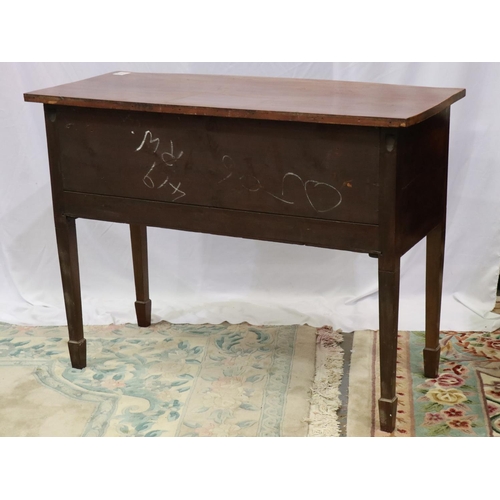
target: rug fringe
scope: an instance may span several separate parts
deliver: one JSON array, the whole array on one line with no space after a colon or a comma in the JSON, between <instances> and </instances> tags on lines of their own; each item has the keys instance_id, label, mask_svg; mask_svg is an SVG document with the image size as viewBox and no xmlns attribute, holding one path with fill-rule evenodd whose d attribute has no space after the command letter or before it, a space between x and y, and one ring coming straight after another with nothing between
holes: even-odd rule
<instances>
[{"instance_id":1,"label":"rug fringe","mask_svg":"<svg viewBox=\"0 0 500 500\"><path fill-rule=\"evenodd\" d=\"M340 396L340 388L343 372L343 351L339 344L343 341L340 331L335 331L330 327L325 326L317 330L316 370L314 382L311 389L310 408L310 415L306 421L309 425L308 435L312 437L336 437L340 436L340 431L337 413L341 405Z\"/></svg>"}]
</instances>

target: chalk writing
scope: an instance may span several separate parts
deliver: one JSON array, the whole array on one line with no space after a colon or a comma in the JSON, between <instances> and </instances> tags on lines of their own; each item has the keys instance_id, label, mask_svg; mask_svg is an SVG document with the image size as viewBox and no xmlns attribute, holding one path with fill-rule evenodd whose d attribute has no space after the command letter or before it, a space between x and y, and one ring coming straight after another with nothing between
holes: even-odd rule
<instances>
[{"instance_id":1,"label":"chalk writing","mask_svg":"<svg viewBox=\"0 0 500 500\"><path fill-rule=\"evenodd\" d=\"M222 163L228 173L223 179L219 181L219 184L232 177L234 173L235 175L240 182L241 186L248 190L252 192L256 192L262 189L262 186L260 182L253 174L249 174L246 170L239 168L235 165L234 160L228 155L224 155L222 159Z\"/></svg>"},{"instance_id":2,"label":"chalk writing","mask_svg":"<svg viewBox=\"0 0 500 500\"><path fill-rule=\"evenodd\" d=\"M176 156L174 153L174 149L173 142L174 141L170 140L170 145L171 147L170 152L166 152L162 153L161 157L165 164L169 166L173 166L175 162L181 158L183 154L183 151L179 151L181 152Z\"/></svg>"},{"instance_id":3,"label":"chalk writing","mask_svg":"<svg viewBox=\"0 0 500 500\"><path fill-rule=\"evenodd\" d=\"M146 186L152 189L153 188L155 187L153 179L150 176L156 165L156 162L154 162L147 174L143 177L143 181Z\"/></svg>"},{"instance_id":4,"label":"chalk writing","mask_svg":"<svg viewBox=\"0 0 500 500\"><path fill-rule=\"evenodd\" d=\"M292 201L284 199L285 193L285 182L288 177L292 177L297 178L302 185L307 199L310 205L316 212L321 213L328 212L338 207L342 202L342 196L339 190L330 184L314 180L308 180L304 181L300 176L292 172L288 172L283 176L282 183L281 199L270 193L268 194L281 201L286 203L295 204ZM320 186L324 186L326 188L327 192L330 191L325 197L324 193L320 202L325 203L326 208L318 209L319 201L314 189Z\"/></svg>"},{"instance_id":5,"label":"chalk writing","mask_svg":"<svg viewBox=\"0 0 500 500\"><path fill-rule=\"evenodd\" d=\"M229 174L221 180L218 182L221 183L228 179L232 176L233 172L232 171L234 167L234 163L231 157L227 155L224 155L222 159L222 163L225 168L229 171Z\"/></svg>"},{"instance_id":6,"label":"chalk writing","mask_svg":"<svg viewBox=\"0 0 500 500\"><path fill-rule=\"evenodd\" d=\"M172 185L174 184L169 183L169 184L174 190L172 194L179 193L181 194L172 200L173 201L175 201L180 198L184 196L185 196L186 193L180 190L179 188L181 184L180 182L177 186Z\"/></svg>"},{"instance_id":7,"label":"chalk writing","mask_svg":"<svg viewBox=\"0 0 500 500\"><path fill-rule=\"evenodd\" d=\"M223 177L217 184L222 184L230 179L251 193L261 192L282 203L289 205L294 205L300 202L297 197L297 187L292 191L288 183L294 179L300 183L300 188L303 192L302 196L316 213L325 213L335 209L342 203L342 195L336 187L328 183L313 179L304 179L295 172L286 172L281 179L281 192L276 192L263 185L253 173L252 159L246 159L244 165L236 163L230 155L223 155L221 161L224 170ZM185 196L186 192L181 189L181 183L173 177L179 174L176 169L178 162L184 156L184 151L177 149L172 139L168 140L168 148L161 147L161 140L149 130L145 130L142 139L135 152L143 151L155 157L154 161L150 163L147 171L142 180L145 186L150 189L159 189L168 188L173 202Z\"/></svg>"},{"instance_id":8,"label":"chalk writing","mask_svg":"<svg viewBox=\"0 0 500 500\"><path fill-rule=\"evenodd\" d=\"M307 180L304 184L305 193L308 200L313 209L319 213L323 213L328 212L338 207L342 202L342 196L339 190L330 184L313 180ZM312 192L310 188L315 188L320 186L324 186L328 189L333 190L338 196L338 202L333 204L333 206L329 206L332 204L332 200L327 200L327 208L320 209L316 206L318 202L313 203L312 199ZM330 195L333 195L332 191L330 191ZM335 194L332 199L335 200Z\"/></svg>"},{"instance_id":9,"label":"chalk writing","mask_svg":"<svg viewBox=\"0 0 500 500\"><path fill-rule=\"evenodd\" d=\"M253 175L241 170L239 171L233 159L228 155L224 155L222 159L222 163L227 172L224 178L219 181L219 184L227 180L235 174L241 186L251 192L255 192L262 191L268 195L279 201L293 206L296 202L285 197L285 183L289 177L298 179L301 184L308 202L312 209L319 213L323 213L328 212L338 207L342 202L342 196L339 190L332 185L327 183L311 179L303 180L301 176L293 172L288 172L283 176L281 184L281 193L277 195L265 189L258 178ZM323 188L320 194L315 188ZM253 184L252 188L248 186L249 182Z\"/></svg>"},{"instance_id":10,"label":"chalk writing","mask_svg":"<svg viewBox=\"0 0 500 500\"><path fill-rule=\"evenodd\" d=\"M139 151L143 149L143 148L146 144L146 140L148 140L148 144L151 144L156 143L156 145L154 150L155 154L160 144L160 139L158 138L154 138L153 140L153 136L152 134L149 130L145 132L144 137L141 143L137 149L135 151Z\"/></svg>"},{"instance_id":11,"label":"chalk writing","mask_svg":"<svg viewBox=\"0 0 500 500\"><path fill-rule=\"evenodd\" d=\"M171 176L175 174L175 164L183 155L183 151L174 152L174 142L170 139L170 149L166 151L159 153L160 163L154 161L147 172L142 179L144 184L151 189L160 189L168 185L173 189L171 195L178 195L171 201L176 201L187 194L180 189L181 183L179 182L176 186L170 182ZM141 144L135 149L136 153L142 150L154 154L158 158L157 152L160 146L160 139L154 136L149 129L144 134Z\"/></svg>"}]
</instances>

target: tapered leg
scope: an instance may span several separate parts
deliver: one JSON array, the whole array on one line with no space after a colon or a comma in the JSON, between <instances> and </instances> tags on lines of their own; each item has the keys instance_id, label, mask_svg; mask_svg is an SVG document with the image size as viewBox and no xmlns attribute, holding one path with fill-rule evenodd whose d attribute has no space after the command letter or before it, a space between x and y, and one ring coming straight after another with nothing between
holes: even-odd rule
<instances>
[{"instance_id":1,"label":"tapered leg","mask_svg":"<svg viewBox=\"0 0 500 500\"><path fill-rule=\"evenodd\" d=\"M381 430L387 432L392 432L395 428L397 404L396 385L397 344L398 326L399 295L400 273L400 258L394 258L388 261L382 257L379 260L379 297L380 347L380 367L381 397L379 401L379 410Z\"/></svg>"},{"instance_id":2,"label":"tapered leg","mask_svg":"<svg viewBox=\"0 0 500 500\"><path fill-rule=\"evenodd\" d=\"M445 232L445 224L444 221L430 232L427 237L426 278L426 336L424 352L424 375L429 378L434 378L438 375L440 352L439 336L441 307L442 285L444 258Z\"/></svg>"},{"instance_id":3,"label":"tapered leg","mask_svg":"<svg viewBox=\"0 0 500 500\"><path fill-rule=\"evenodd\" d=\"M69 350L71 362L73 368L83 369L86 365L86 341L84 337L82 313L80 283L78 257L76 233L75 219L61 215L55 215L55 221L56 235L64 295L65 305L69 334Z\"/></svg>"},{"instance_id":4,"label":"tapered leg","mask_svg":"<svg viewBox=\"0 0 500 500\"><path fill-rule=\"evenodd\" d=\"M138 325L142 327L150 326L151 322L151 301L149 297L148 262L147 249L147 227L143 225L132 225L131 223L130 227L133 263L136 294L136 300L135 305Z\"/></svg>"}]
</instances>

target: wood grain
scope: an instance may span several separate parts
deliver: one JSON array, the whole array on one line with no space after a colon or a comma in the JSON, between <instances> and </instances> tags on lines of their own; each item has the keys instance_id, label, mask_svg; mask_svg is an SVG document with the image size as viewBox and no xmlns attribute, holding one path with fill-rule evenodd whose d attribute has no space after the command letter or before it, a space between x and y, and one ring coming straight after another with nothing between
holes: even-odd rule
<instances>
[{"instance_id":1,"label":"wood grain","mask_svg":"<svg viewBox=\"0 0 500 500\"><path fill-rule=\"evenodd\" d=\"M166 113L294 121L366 126L405 127L418 123L439 112L465 96L465 89L422 87L358 82L208 75L130 73L115 72L76 82L23 94L26 101L50 104L129 110L137 110Z\"/></svg>"}]
</instances>

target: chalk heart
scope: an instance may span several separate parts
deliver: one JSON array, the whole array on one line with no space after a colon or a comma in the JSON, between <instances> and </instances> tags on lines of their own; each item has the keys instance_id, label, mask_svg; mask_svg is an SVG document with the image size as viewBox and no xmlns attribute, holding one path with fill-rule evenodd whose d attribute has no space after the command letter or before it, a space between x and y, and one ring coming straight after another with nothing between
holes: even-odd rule
<instances>
[{"instance_id":1,"label":"chalk heart","mask_svg":"<svg viewBox=\"0 0 500 500\"><path fill-rule=\"evenodd\" d=\"M292 173L288 173L283 176L282 183L282 187L281 194L282 198L286 203L295 204L297 201L302 199L305 188L304 183L302 179L299 175Z\"/></svg>"},{"instance_id":2,"label":"chalk heart","mask_svg":"<svg viewBox=\"0 0 500 500\"><path fill-rule=\"evenodd\" d=\"M342 201L342 197L339 191L334 187L326 183L313 180L309 180L304 183L305 192L309 202L316 212L323 213L332 210L340 205Z\"/></svg>"},{"instance_id":3,"label":"chalk heart","mask_svg":"<svg viewBox=\"0 0 500 500\"><path fill-rule=\"evenodd\" d=\"M326 183L314 180L307 180L305 183L300 176L294 173L288 173L283 177L282 188L282 195L284 200L293 204L305 194L308 202L315 212L320 213L324 213L334 209L340 205L342 201L342 197L339 191L334 187ZM297 189L300 185L300 194L298 189Z\"/></svg>"}]
</instances>

